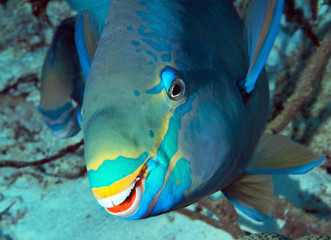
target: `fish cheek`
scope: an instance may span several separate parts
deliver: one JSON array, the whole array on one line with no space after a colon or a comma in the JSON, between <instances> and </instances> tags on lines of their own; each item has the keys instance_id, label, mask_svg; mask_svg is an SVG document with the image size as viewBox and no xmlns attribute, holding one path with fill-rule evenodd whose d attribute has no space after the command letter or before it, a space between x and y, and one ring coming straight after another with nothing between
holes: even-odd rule
<instances>
[{"instance_id":1,"label":"fish cheek","mask_svg":"<svg viewBox=\"0 0 331 240\"><path fill-rule=\"evenodd\" d=\"M228 141L229 127L229 123L226 116L218 105L208 102L204 102L202 103L194 104L191 113L182 117L181 129L178 136L178 144L190 162L192 184L188 192L196 192L196 190L200 190L200 187L206 183L216 174L219 169L223 168L226 163L227 156L230 154L231 146Z\"/></svg>"}]
</instances>

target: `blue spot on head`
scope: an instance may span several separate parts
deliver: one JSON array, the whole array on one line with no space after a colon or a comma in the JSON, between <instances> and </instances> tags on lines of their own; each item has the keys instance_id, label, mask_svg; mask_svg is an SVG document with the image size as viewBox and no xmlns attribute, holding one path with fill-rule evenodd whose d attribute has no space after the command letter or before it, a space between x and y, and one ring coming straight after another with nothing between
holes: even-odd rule
<instances>
[{"instance_id":1,"label":"blue spot on head","mask_svg":"<svg viewBox=\"0 0 331 240\"><path fill-rule=\"evenodd\" d=\"M151 129L149 132L150 137L153 138L154 137L154 133Z\"/></svg>"},{"instance_id":2,"label":"blue spot on head","mask_svg":"<svg viewBox=\"0 0 331 240\"><path fill-rule=\"evenodd\" d=\"M161 71L161 78L164 84L166 91L168 92L170 88L171 84L176 77L176 75L173 69L169 67L166 67L165 69Z\"/></svg>"},{"instance_id":3,"label":"blue spot on head","mask_svg":"<svg viewBox=\"0 0 331 240\"><path fill-rule=\"evenodd\" d=\"M127 29L128 30L130 31L134 28L132 26L128 26Z\"/></svg>"},{"instance_id":4,"label":"blue spot on head","mask_svg":"<svg viewBox=\"0 0 331 240\"><path fill-rule=\"evenodd\" d=\"M137 90L135 90L134 93L135 96L140 96L140 92Z\"/></svg>"},{"instance_id":5,"label":"blue spot on head","mask_svg":"<svg viewBox=\"0 0 331 240\"><path fill-rule=\"evenodd\" d=\"M131 41L131 44L135 46L136 47L140 45L141 44L137 41Z\"/></svg>"},{"instance_id":6,"label":"blue spot on head","mask_svg":"<svg viewBox=\"0 0 331 240\"><path fill-rule=\"evenodd\" d=\"M147 64L152 65L154 63L151 61Z\"/></svg>"},{"instance_id":7,"label":"blue spot on head","mask_svg":"<svg viewBox=\"0 0 331 240\"><path fill-rule=\"evenodd\" d=\"M161 57L161 59L165 62L170 62L171 60L171 56L168 54L163 54Z\"/></svg>"}]
</instances>

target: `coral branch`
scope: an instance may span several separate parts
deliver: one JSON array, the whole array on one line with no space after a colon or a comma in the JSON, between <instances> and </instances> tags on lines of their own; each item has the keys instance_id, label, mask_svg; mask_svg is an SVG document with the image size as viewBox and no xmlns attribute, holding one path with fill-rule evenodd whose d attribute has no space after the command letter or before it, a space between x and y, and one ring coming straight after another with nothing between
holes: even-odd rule
<instances>
[{"instance_id":1,"label":"coral branch","mask_svg":"<svg viewBox=\"0 0 331 240\"><path fill-rule=\"evenodd\" d=\"M303 236L307 233L319 235L331 235L331 223L328 221L324 221L319 219L313 215L309 214L298 208L294 206L286 199L282 199L278 198L276 202L275 213L275 217L284 220L285 222L284 226L279 230L279 233L283 234L289 237L296 239ZM288 211L283 211L286 209Z\"/></svg>"},{"instance_id":2,"label":"coral branch","mask_svg":"<svg viewBox=\"0 0 331 240\"><path fill-rule=\"evenodd\" d=\"M212 212L212 213L218 217L219 221L222 225L224 230L228 231L232 236L236 238L241 237L246 235L240 228L237 222L238 218L238 216L232 203L224 197L223 197L218 201L213 201L208 197L199 201L198 204Z\"/></svg>"},{"instance_id":3,"label":"coral branch","mask_svg":"<svg viewBox=\"0 0 331 240\"><path fill-rule=\"evenodd\" d=\"M317 36L312 31L310 23L305 19L303 11L300 9L296 9L295 6L295 1L293 0L285 0L284 12L286 16L286 20L289 22L297 23L299 28L301 28L303 31L305 33L315 46L320 46L319 41Z\"/></svg>"},{"instance_id":4,"label":"coral branch","mask_svg":"<svg viewBox=\"0 0 331 240\"><path fill-rule=\"evenodd\" d=\"M0 161L0 168L8 167L17 168L21 168L33 166L36 166L48 163L52 161L54 161L64 156L69 153L73 153L79 149L84 143L84 142L83 138L81 141L75 144L69 146L61 150L61 151L54 155L49 157L43 158L43 159L30 162L18 161L9 161L11 160L5 161Z\"/></svg>"},{"instance_id":5,"label":"coral branch","mask_svg":"<svg viewBox=\"0 0 331 240\"><path fill-rule=\"evenodd\" d=\"M317 20L318 10L318 1L310 1L309 3L311 12L312 14L312 20L315 21Z\"/></svg>"},{"instance_id":6,"label":"coral branch","mask_svg":"<svg viewBox=\"0 0 331 240\"><path fill-rule=\"evenodd\" d=\"M214 219L202 214L199 212L189 210L185 208L180 209L176 210L177 212L190 218L194 220L199 220L204 222L207 223L207 224L219 229L223 229L223 230L227 231L222 224L218 221Z\"/></svg>"},{"instance_id":7,"label":"coral branch","mask_svg":"<svg viewBox=\"0 0 331 240\"><path fill-rule=\"evenodd\" d=\"M213 213L218 219L218 220L211 217L205 215L200 212L195 211L191 211L187 209L181 209L177 210L177 212L195 220L201 220L214 227L226 231L236 238L241 237L247 235L240 228L237 222L238 216L235 210L233 205L224 197L217 201L213 201L206 197L201 200L196 204L202 208L204 208Z\"/></svg>"},{"instance_id":8,"label":"coral branch","mask_svg":"<svg viewBox=\"0 0 331 240\"><path fill-rule=\"evenodd\" d=\"M16 83L6 86L4 89L0 90L0 95L4 95L8 93L12 90L17 90L20 84L30 84L37 87L39 80L36 74L35 73L31 73L17 79Z\"/></svg>"},{"instance_id":9,"label":"coral branch","mask_svg":"<svg viewBox=\"0 0 331 240\"><path fill-rule=\"evenodd\" d=\"M273 133L277 133L284 129L289 122L293 119L305 101L307 99L313 94L315 82L320 79L326 67L331 56L331 31L330 29L321 43L321 46L317 48L317 51L312 55L307 64L307 65L301 74L298 83L294 92L291 96L287 101L283 110L273 121L269 123L267 127L267 131Z\"/></svg>"},{"instance_id":10,"label":"coral branch","mask_svg":"<svg viewBox=\"0 0 331 240\"><path fill-rule=\"evenodd\" d=\"M1 219L3 214L4 214L14 205L15 205L16 202L13 202L1 212L0 213L0 219Z\"/></svg>"},{"instance_id":11,"label":"coral branch","mask_svg":"<svg viewBox=\"0 0 331 240\"><path fill-rule=\"evenodd\" d=\"M32 11L33 13L36 17L40 17L41 15L45 15L46 8L50 0L23 0L23 4L24 3L26 2L31 3L32 7Z\"/></svg>"}]
</instances>

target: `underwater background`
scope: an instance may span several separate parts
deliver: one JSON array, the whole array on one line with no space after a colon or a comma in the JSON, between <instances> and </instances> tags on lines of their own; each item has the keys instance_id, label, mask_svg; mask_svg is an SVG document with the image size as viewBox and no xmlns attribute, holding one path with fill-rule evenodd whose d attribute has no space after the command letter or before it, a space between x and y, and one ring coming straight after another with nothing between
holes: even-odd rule
<instances>
[{"instance_id":1,"label":"underwater background","mask_svg":"<svg viewBox=\"0 0 331 240\"><path fill-rule=\"evenodd\" d=\"M271 232L278 233L294 239L311 234L323 236L331 234L331 36L331 2L326 0L312 1L286 0L279 33L266 65L269 77L272 102L269 121L266 132L283 134L306 146L316 154L326 156L325 161L306 175L283 175L273 176L277 201L273 220L261 223L248 219L236 210L230 202L216 193L212 198L206 198L186 208L151 218L135 221L122 220L112 216L99 206L91 193L87 177L83 155L82 132L70 139L57 139L51 134L38 111L40 79L42 65L56 27L65 19L76 14L64 0L0 0L0 210L0 240L33 239L168 239L236 239L254 233ZM233 2L243 17L249 1L237 0Z\"/></svg>"}]
</instances>

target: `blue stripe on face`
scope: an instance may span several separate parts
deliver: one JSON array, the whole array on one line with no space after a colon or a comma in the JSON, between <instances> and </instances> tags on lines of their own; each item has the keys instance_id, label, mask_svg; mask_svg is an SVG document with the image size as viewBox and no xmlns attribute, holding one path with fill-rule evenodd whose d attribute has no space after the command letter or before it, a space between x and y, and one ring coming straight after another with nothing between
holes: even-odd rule
<instances>
[{"instance_id":1,"label":"blue stripe on face","mask_svg":"<svg viewBox=\"0 0 331 240\"><path fill-rule=\"evenodd\" d=\"M170 118L169 123L169 127L164 139L160 145L160 146L157 153L157 159L167 165L169 164L169 158L171 158L177 152L178 148L178 133L181 128L181 118L187 113L191 111L192 107L192 103L194 99L194 95L191 95L184 104L181 105L177 107L172 117Z\"/></svg>"},{"instance_id":2,"label":"blue stripe on face","mask_svg":"<svg viewBox=\"0 0 331 240\"><path fill-rule=\"evenodd\" d=\"M157 214L160 211L165 211L177 205L184 197L184 191L190 187L191 182L190 175L189 162L183 158L179 159L168 180L165 187L162 192L156 204L149 215ZM181 128L181 118L187 113L191 111L193 102L195 97L191 95L184 104L177 107L175 111L173 116L169 119L169 127L167 132L158 150L156 159L163 165L169 167L170 159L172 159L178 150L178 135ZM178 187L176 183L178 179L182 183ZM164 178L163 184L165 180Z\"/></svg>"},{"instance_id":3,"label":"blue stripe on face","mask_svg":"<svg viewBox=\"0 0 331 240\"><path fill-rule=\"evenodd\" d=\"M173 158L178 150L178 133L181 128L181 118L192 109L192 104L194 100L194 95L191 95L185 103L177 107L173 115L169 121L169 128L158 150L156 158L152 158L146 163L148 167L148 176L144 184L144 191L140 205L136 212L132 215L124 219L131 219L131 220L144 218L153 215L169 210L177 205L185 198L184 191L188 189L191 185L189 161L183 158L179 159L175 167L171 173L163 190L153 209L149 209L153 200L162 188L165 183L166 176L169 166L170 159ZM147 211L152 210L150 213Z\"/></svg>"},{"instance_id":4,"label":"blue stripe on face","mask_svg":"<svg viewBox=\"0 0 331 240\"><path fill-rule=\"evenodd\" d=\"M132 170L136 170L148 157L148 153L144 151L144 153L140 155L137 159L128 158L120 156L113 160L105 160L100 167L96 170L91 169L88 172L89 179L91 188L96 188L108 186L132 173Z\"/></svg>"},{"instance_id":5,"label":"blue stripe on face","mask_svg":"<svg viewBox=\"0 0 331 240\"><path fill-rule=\"evenodd\" d=\"M182 158L178 160L178 161L174 169L171 173L168 180L166 185L161 194L157 202L153 209L149 215L153 215L170 210L171 209L179 204L185 199L184 191L188 189L191 185L191 181L190 174L191 174L190 163L187 159Z\"/></svg>"},{"instance_id":6,"label":"blue stripe on face","mask_svg":"<svg viewBox=\"0 0 331 240\"><path fill-rule=\"evenodd\" d=\"M144 218L147 212L148 212L149 206L154 197L162 187L163 185L163 180L165 177L167 169L162 165L154 159L152 159L147 162L148 170L149 168L149 173L147 178L144 184L144 193L143 193L141 202L138 209L137 210L133 215L126 217L125 218L125 219L134 220Z\"/></svg>"}]
</instances>

